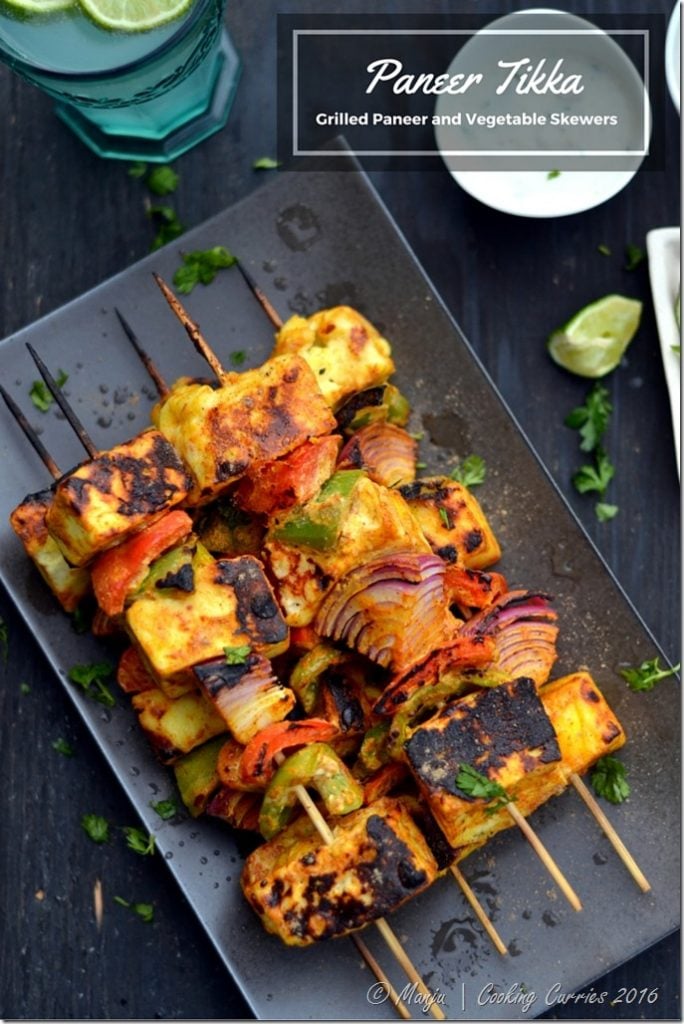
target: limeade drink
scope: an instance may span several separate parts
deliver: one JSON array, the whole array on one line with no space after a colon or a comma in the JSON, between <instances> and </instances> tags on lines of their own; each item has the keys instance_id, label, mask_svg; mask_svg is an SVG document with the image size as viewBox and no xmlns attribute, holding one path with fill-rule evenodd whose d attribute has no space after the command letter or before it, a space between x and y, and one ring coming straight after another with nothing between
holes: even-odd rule
<instances>
[{"instance_id":1,"label":"limeade drink","mask_svg":"<svg viewBox=\"0 0 684 1024\"><path fill-rule=\"evenodd\" d=\"M239 59L223 26L224 0L10 0L0 0L0 58L57 100L56 112L99 155L160 161L172 159L225 124L239 74Z\"/></svg>"}]
</instances>

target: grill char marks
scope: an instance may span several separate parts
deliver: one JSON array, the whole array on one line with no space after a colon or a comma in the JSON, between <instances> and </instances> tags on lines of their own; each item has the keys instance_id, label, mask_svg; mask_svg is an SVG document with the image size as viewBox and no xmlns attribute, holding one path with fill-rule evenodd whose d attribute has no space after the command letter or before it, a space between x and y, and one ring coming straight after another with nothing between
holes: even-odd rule
<instances>
[{"instance_id":1,"label":"grill char marks","mask_svg":"<svg viewBox=\"0 0 684 1024\"><path fill-rule=\"evenodd\" d=\"M260 563L253 556L243 556L232 560L222 559L216 562L215 583L232 587L237 600L236 617L243 630L253 642L265 645L277 644L287 640L288 628L281 614L272 591Z\"/></svg>"}]
</instances>

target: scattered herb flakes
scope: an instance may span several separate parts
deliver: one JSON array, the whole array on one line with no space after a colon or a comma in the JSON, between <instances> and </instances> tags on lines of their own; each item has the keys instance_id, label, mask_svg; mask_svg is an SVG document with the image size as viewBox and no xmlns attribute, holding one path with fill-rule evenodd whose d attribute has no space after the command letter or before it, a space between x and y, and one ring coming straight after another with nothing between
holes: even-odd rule
<instances>
[{"instance_id":1,"label":"scattered herb flakes","mask_svg":"<svg viewBox=\"0 0 684 1024\"><path fill-rule=\"evenodd\" d=\"M83 815L81 819L81 826L91 840L98 844L105 844L109 839L109 822L103 817L92 813Z\"/></svg>"},{"instance_id":2,"label":"scattered herb flakes","mask_svg":"<svg viewBox=\"0 0 684 1024\"><path fill-rule=\"evenodd\" d=\"M224 647L224 651L227 665L235 665L244 664L251 653L251 647L247 645L231 647L229 646Z\"/></svg>"},{"instance_id":3,"label":"scattered herb flakes","mask_svg":"<svg viewBox=\"0 0 684 1024\"><path fill-rule=\"evenodd\" d=\"M54 750L63 755L69 757L74 757L74 748L70 743L62 738L58 738L57 740L53 741L52 746Z\"/></svg>"},{"instance_id":4,"label":"scattered herb flakes","mask_svg":"<svg viewBox=\"0 0 684 1024\"><path fill-rule=\"evenodd\" d=\"M263 156L253 161L252 166L254 170L269 170L274 169L280 166L281 162L273 158L267 156Z\"/></svg>"},{"instance_id":5,"label":"scattered herb flakes","mask_svg":"<svg viewBox=\"0 0 684 1024\"><path fill-rule=\"evenodd\" d=\"M136 827L124 827L123 831L126 837L128 847L135 852L141 855L152 855L155 850L155 836L151 833L147 834L142 830Z\"/></svg>"},{"instance_id":6,"label":"scattered herb flakes","mask_svg":"<svg viewBox=\"0 0 684 1024\"><path fill-rule=\"evenodd\" d=\"M595 506L595 512L597 519L601 522L605 522L611 520L618 514L619 508L617 505L601 502L597 502Z\"/></svg>"},{"instance_id":7,"label":"scattered herb flakes","mask_svg":"<svg viewBox=\"0 0 684 1024\"><path fill-rule=\"evenodd\" d=\"M653 689L656 683L679 672L680 668L680 663L671 668L661 668L658 657L645 661L638 667L629 667L618 670L631 689L636 692L647 692Z\"/></svg>"},{"instance_id":8,"label":"scattered herb flakes","mask_svg":"<svg viewBox=\"0 0 684 1024\"><path fill-rule=\"evenodd\" d=\"M486 476L486 465L484 459L477 455L471 455L466 458L457 466L452 471L450 475L451 479L455 480L468 488L482 484Z\"/></svg>"},{"instance_id":9,"label":"scattered herb flakes","mask_svg":"<svg viewBox=\"0 0 684 1024\"><path fill-rule=\"evenodd\" d=\"M148 190L154 194L161 197L172 193L176 190L179 180L179 174L169 165L156 165L150 172L147 178L146 183Z\"/></svg>"},{"instance_id":10,"label":"scattered herb flakes","mask_svg":"<svg viewBox=\"0 0 684 1024\"><path fill-rule=\"evenodd\" d=\"M423 461L417 461L416 464L416 469L418 470L422 470L426 468L427 468L427 463Z\"/></svg>"},{"instance_id":11,"label":"scattered herb flakes","mask_svg":"<svg viewBox=\"0 0 684 1024\"><path fill-rule=\"evenodd\" d=\"M114 669L110 662L104 661L103 662L72 666L68 673L68 679L73 683L81 687L87 696L106 707L115 707L115 699L105 681L113 674Z\"/></svg>"},{"instance_id":12,"label":"scattered herb flakes","mask_svg":"<svg viewBox=\"0 0 684 1024\"><path fill-rule=\"evenodd\" d=\"M470 796L496 802L488 811L494 812L509 803L513 799L499 783L491 780L467 763L461 763L455 782L458 789Z\"/></svg>"},{"instance_id":13,"label":"scattered herb flakes","mask_svg":"<svg viewBox=\"0 0 684 1024\"><path fill-rule=\"evenodd\" d=\"M246 353L242 350L241 350L231 352L229 357L231 363L235 366L239 366L243 365L246 359Z\"/></svg>"},{"instance_id":14,"label":"scattered herb flakes","mask_svg":"<svg viewBox=\"0 0 684 1024\"><path fill-rule=\"evenodd\" d=\"M31 688L29 684L25 682L21 682L19 686L20 691L22 695L27 695L31 692Z\"/></svg>"},{"instance_id":15,"label":"scattered herb flakes","mask_svg":"<svg viewBox=\"0 0 684 1024\"><path fill-rule=\"evenodd\" d=\"M608 257L612 255L612 251L609 246L604 243L602 243L597 246L597 251L601 254Z\"/></svg>"},{"instance_id":16,"label":"scattered herb flakes","mask_svg":"<svg viewBox=\"0 0 684 1024\"><path fill-rule=\"evenodd\" d=\"M558 169L551 169L547 174L547 180L552 180L559 177L562 172Z\"/></svg>"},{"instance_id":17,"label":"scattered herb flakes","mask_svg":"<svg viewBox=\"0 0 684 1024\"><path fill-rule=\"evenodd\" d=\"M8 625L4 619L0 616L0 658L5 666L7 666L9 651L9 629Z\"/></svg>"},{"instance_id":18,"label":"scattered herb flakes","mask_svg":"<svg viewBox=\"0 0 684 1024\"><path fill-rule=\"evenodd\" d=\"M625 264L624 269L628 271L632 271L646 259L646 254L643 249L638 246L628 243L625 247Z\"/></svg>"},{"instance_id":19,"label":"scattered herb flakes","mask_svg":"<svg viewBox=\"0 0 684 1024\"><path fill-rule=\"evenodd\" d=\"M596 383L588 393L582 406L577 407L570 412L564 421L566 426L578 430L581 438L580 449L586 452L591 452L597 448L606 428L613 409L608 390L600 384Z\"/></svg>"},{"instance_id":20,"label":"scattered herb flakes","mask_svg":"<svg viewBox=\"0 0 684 1024\"><path fill-rule=\"evenodd\" d=\"M604 450L600 447L596 449L595 465L584 464L573 476L572 481L577 491L582 494L596 491L602 498L616 470Z\"/></svg>"},{"instance_id":21,"label":"scattered herb flakes","mask_svg":"<svg viewBox=\"0 0 684 1024\"><path fill-rule=\"evenodd\" d=\"M414 440L418 442L424 439L425 434L424 430L419 432L409 433L409 436Z\"/></svg>"},{"instance_id":22,"label":"scattered herb flakes","mask_svg":"<svg viewBox=\"0 0 684 1024\"><path fill-rule=\"evenodd\" d=\"M148 163L137 161L128 168L128 175L135 179L141 179L147 172Z\"/></svg>"},{"instance_id":23,"label":"scattered herb flakes","mask_svg":"<svg viewBox=\"0 0 684 1024\"><path fill-rule=\"evenodd\" d=\"M80 635L89 632L92 622L92 614L90 610L86 611L83 605L78 605L71 616L71 625L74 632Z\"/></svg>"},{"instance_id":24,"label":"scattered herb flakes","mask_svg":"<svg viewBox=\"0 0 684 1024\"><path fill-rule=\"evenodd\" d=\"M34 406L40 411L44 413L48 411L54 400L45 382L41 380L34 380L29 391L29 396ZM55 382L60 389L68 379L68 374L60 369Z\"/></svg>"},{"instance_id":25,"label":"scattered herb flakes","mask_svg":"<svg viewBox=\"0 0 684 1024\"><path fill-rule=\"evenodd\" d=\"M155 251L184 233L185 227L180 221L173 207L166 205L150 205L147 212L158 232L150 245L150 251Z\"/></svg>"},{"instance_id":26,"label":"scattered herb flakes","mask_svg":"<svg viewBox=\"0 0 684 1024\"><path fill-rule=\"evenodd\" d=\"M174 274L173 281L179 292L189 294L198 283L206 285L212 282L218 270L229 267L238 262L225 246L216 246L210 249L191 252L182 254L183 264Z\"/></svg>"},{"instance_id":27,"label":"scattered herb flakes","mask_svg":"<svg viewBox=\"0 0 684 1024\"><path fill-rule=\"evenodd\" d=\"M167 821L178 815L178 806L175 800L171 798L149 804L162 820Z\"/></svg>"},{"instance_id":28,"label":"scattered herb flakes","mask_svg":"<svg viewBox=\"0 0 684 1024\"><path fill-rule=\"evenodd\" d=\"M119 896L114 896L114 901L121 906L131 910L139 916L146 923L152 923L154 914L154 905L150 903L132 903Z\"/></svg>"},{"instance_id":29,"label":"scattered herb flakes","mask_svg":"<svg viewBox=\"0 0 684 1024\"><path fill-rule=\"evenodd\" d=\"M444 506L439 506L439 512L440 518L444 526L447 530L451 530L452 526L449 516L448 511Z\"/></svg>"},{"instance_id":30,"label":"scattered herb flakes","mask_svg":"<svg viewBox=\"0 0 684 1024\"><path fill-rule=\"evenodd\" d=\"M597 761L591 773L591 782L595 793L612 803L617 804L622 803L630 793L630 787L626 779L627 769L623 763L610 755L606 755Z\"/></svg>"}]
</instances>

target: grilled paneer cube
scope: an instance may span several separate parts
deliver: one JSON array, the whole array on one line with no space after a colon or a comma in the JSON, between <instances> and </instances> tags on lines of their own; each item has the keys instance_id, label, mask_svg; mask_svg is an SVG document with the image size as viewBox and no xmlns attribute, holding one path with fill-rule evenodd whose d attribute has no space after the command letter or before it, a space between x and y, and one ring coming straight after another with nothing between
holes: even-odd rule
<instances>
[{"instance_id":1,"label":"grilled paneer cube","mask_svg":"<svg viewBox=\"0 0 684 1024\"><path fill-rule=\"evenodd\" d=\"M53 501L53 491L51 488L27 496L21 504L14 509L10 516L10 524L45 581L66 612L73 612L82 599L90 589L90 574L86 569L73 567L68 564L60 548L49 532L46 523L46 514Z\"/></svg>"},{"instance_id":2,"label":"grilled paneer cube","mask_svg":"<svg viewBox=\"0 0 684 1024\"><path fill-rule=\"evenodd\" d=\"M225 648L247 646L272 657L285 650L288 642L288 631L260 562L252 556L215 560L199 547L192 560L151 582L126 611L126 624L130 635L159 684L168 694L170 685L197 686L191 671L197 663L223 655ZM177 689L170 692L174 697L178 694Z\"/></svg>"},{"instance_id":3,"label":"grilled paneer cube","mask_svg":"<svg viewBox=\"0 0 684 1024\"><path fill-rule=\"evenodd\" d=\"M401 801L384 797L374 804L329 822L334 838L332 845L325 845L308 818L300 818L271 840L259 847L247 858L242 876L243 891L267 930L281 938L288 945L306 946L318 940L345 935L394 910L430 885L438 873L437 864L422 834Z\"/></svg>"},{"instance_id":4,"label":"grilled paneer cube","mask_svg":"<svg viewBox=\"0 0 684 1024\"><path fill-rule=\"evenodd\" d=\"M539 692L542 703L554 726L563 760L563 769L567 777L572 773L583 774L598 758L612 753L625 743L626 737L621 725L596 684L587 672L578 672L546 684Z\"/></svg>"},{"instance_id":5,"label":"grilled paneer cube","mask_svg":"<svg viewBox=\"0 0 684 1024\"><path fill-rule=\"evenodd\" d=\"M274 519L266 538L265 553L269 567L278 582L279 597L289 626L306 626L312 621L323 599L336 581L375 552L397 549L428 553L430 548L417 523L399 494L371 481L360 471L342 471L334 475L310 502Z\"/></svg>"},{"instance_id":6,"label":"grilled paneer cube","mask_svg":"<svg viewBox=\"0 0 684 1024\"><path fill-rule=\"evenodd\" d=\"M174 390L155 410L153 418L163 435L173 444L195 477L195 484L191 496L193 503L209 502L255 464L283 456L311 437L328 433L335 428L335 421L318 386L315 376L305 361L297 355L284 355L269 360L257 369L227 375L218 389L207 385L191 385Z\"/></svg>"},{"instance_id":7,"label":"grilled paneer cube","mask_svg":"<svg viewBox=\"0 0 684 1024\"><path fill-rule=\"evenodd\" d=\"M158 431L151 429L83 464L59 481L55 489L54 499L46 514L47 525L69 562L81 567L98 553L113 546L133 533L150 524L171 508L185 500L192 482L179 457L166 439Z\"/></svg>"},{"instance_id":8,"label":"grilled paneer cube","mask_svg":"<svg viewBox=\"0 0 684 1024\"><path fill-rule=\"evenodd\" d=\"M523 815L528 815L549 798L565 789L566 778L561 761L561 753L552 722L544 709L532 680L522 678L488 689L482 689L447 705L414 731L405 745L407 759L433 814L453 848L479 844L514 823L504 807L494 810L488 801L467 795L457 787L456 781L461 765L469 765L505 789Z\"/></svg>"},{"instance_id":9,"label":"grilled paneer cube","mask_svg":"<svg viewBox=\"0 0 684 1024\"><path fill-rule=\"evenodd\" d=\"M139 723L162 763L171 764L182 754L187 753L213 737L226 732L226 724L202 693L196 692L188 693L175 699L168 698L158 687L134 694L132 704L138 715Z\"/></svg>"},{"instance_id":10,"label":"grilled paneer cube","mask_svg":"<svg viewBox=\"0 0 684 1024\"><path fill-rule=\"evenodd\" d=\"M274 354L299 353L310 366L329 405L335 409L353 394L386 381L395 369L391 356L390 346L371 323L349 306L340 306L320 311L307 318L292 316L282 327L276 336Z\"/></svg>"},{"instance_id":11,"label":"grilled paneer cube","mask_svg":"<svg viewBox=\"0 0 684 1024\"><path fill-rule=\"evenodd\" d=\"M484 569L496 562L502 556L499 544L477 500L467 488L458 482L447 477L430 477L402 486L400 490L433 550L447 562L455 562L465 568L474 569Z\"/></svg>"}]
</instances>

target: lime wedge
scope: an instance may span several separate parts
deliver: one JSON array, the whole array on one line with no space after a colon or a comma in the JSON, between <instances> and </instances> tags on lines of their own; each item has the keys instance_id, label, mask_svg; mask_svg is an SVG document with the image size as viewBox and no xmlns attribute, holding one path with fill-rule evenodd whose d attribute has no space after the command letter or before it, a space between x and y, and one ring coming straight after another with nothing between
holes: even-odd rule
<instances>
[{"instance_id":1,"label":"lime wedge","mask_svg":"<svg viewBox=\"0 0 684 1024\"><path fill-rule=\"evenodd\" d=\"M584 377L595 378L601 377L615 369L638 328L642 310L642 302L618 295L608 295L580 310L562 327L552 333L548 342L549 353L556 363L568 371Z\"/></svg>"},{"instance_id":2,"label":"lime wedge","mask_svg":"<svg viewBox=\"0 0 684 1024\"><path fill-rule=\"evenodd\" d=\"M12 9L23 12L28 15L39 14L48 14L66 9L70 7L75 6L76 0L3 0Z\"/></svg>"},{"instance_id":3,"label":"lime wedge","mask_svg":"<svg viewBox=\"0 0 684 1024\"><path fill-rule=\"evenodd\" d=\"M177 18L188 10L194 0L79 0L80 6L98 25L108 29L129 32L141 32L149 30Z\"/></svg>"}]
</instances>

